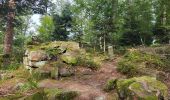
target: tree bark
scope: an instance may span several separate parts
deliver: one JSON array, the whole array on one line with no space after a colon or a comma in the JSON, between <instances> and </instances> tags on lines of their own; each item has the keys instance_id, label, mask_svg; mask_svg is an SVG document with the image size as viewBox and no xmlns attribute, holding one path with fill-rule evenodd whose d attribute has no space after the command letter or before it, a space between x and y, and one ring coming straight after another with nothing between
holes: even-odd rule
<instances>
[{"instance_id":1,"label":"tree bark","mask_svg":"<svg viewBox=\"0 0 170 100\"><path fill-rule=\"evenodd\" d=\"M104 49L103 48L102 43L102 37L100 37L100 41L99 42L100 46L100 50Z\"/></svg>"},{"instance_id":2,"label":"tree bark","mask_svg":"<svg viewBox=\"0 0 170 100\"><path fill-rule=\"evenodd\" d=\"M104 32L103 40L104 38L103 43L103 52L106 53L106 37Z\"/></svg>"},{"instance_id":3,"label":"tree bark","mask_svg":"<svg viewBox=\"0 0 170 100\"><path fill-rule=\"evenodd\" d=\"M15 1L13 0L9 0L8 4L8 8L7 23L5 35L4 42L4 50L3 51L4 55L7 55L5 57L6 59L4 63L5 63L5 65L11 64L10 63L9 55L10 56L12 52L13 37L14 33L14 25L15 11Z\"/></svg>"}]
</instances>

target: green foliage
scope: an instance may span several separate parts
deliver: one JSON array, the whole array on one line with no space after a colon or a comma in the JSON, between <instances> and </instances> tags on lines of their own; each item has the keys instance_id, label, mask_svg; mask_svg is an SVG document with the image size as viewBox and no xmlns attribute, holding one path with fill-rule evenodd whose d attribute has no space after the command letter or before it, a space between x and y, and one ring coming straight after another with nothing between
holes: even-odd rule
<instances>
[{"instance_id":1,"label":"green foliage","mask_svg":"<svg viewBox=\"0 0 170 100\"><path fill-rule=\"evenodd\" d=\"M98 63L97 65L97 61L96 63L93 58L89 57L91 58L81 57L83 56L77 58L78 61L77 64L78 65L89 68L93 70L95 70L99 69L100 65Z\"/></svg>"},{"instance_id":2,"label":"green foliage","mask_svg":"<svg viewBox=\"0 0 170 100\"><path fill-rule=\"evenodd\" d=\"M21 65L21 64L16 62L12 62L8 67L7 65L7 70L17 70Z\"/></svg>"},{"instance_id":3,"label":"green foliage","mask_svg":"<svg viewBox=\"0 0 170 100\"><path fill-rule=\"evenodd\" d=\"M142 74L141 73L140 71L146 68L150 68L152 71L152 69L163 70L166 66L164 62L165 61L162 61L160 57L154 55L148 54L138 51L131 51L133 52L128 52L121 61L118 62L118 66L117 70L129 76L130 77L138 75Z\"/></svg>"},{"instance_id":4,"label":"green foliage","mask_svg":"<svg viewBox=\"0 0 170 100\"><path fill-rule=\"evenodd\" d=\"M41 24L38 29L40 39L45 42L51 41L52 39L52 33L53 33L55 28L54 24L53 19L51 16L45 15L47 16L43 16L41 19Z\"/></svg>"},{"instance_id":5,"label":"green foliage","mask_svg":"<svg viewBox=\"0 0 170 100\"><path fill-rule=\"evenodd\" d=\"M53 57L58 57L56 56L60 53L60 49L56 47L57 48L47 48L46 51L47 55L48 54L50 58Z\"/></svg>"},{"instance_id":6,"label":"green foliage","mask_svg":"<svg viewBox=\"0 0 170 100\"><path fill-rule=\"evenodd\" d=\"M29 78L27 81L29 82L23 84L20 88L21 91L25 91L32 90L38 88L38 85L37 80L36 82L33 78Z\"/></svg>"},{"instance_id":7,"label":"green foliage","mask_svg":"<svg viewBox=\"0 0 170 100\"><path fill-rule=\"evenodd\" d=\"M104 89L106 92L110 92L110 91L115 89L116 88L117 80L118 79L110 79L112 80L108 80L104 88Z\"/></svg>"},{"instance_id":8,"label":"green foliage","mask_svg":"<svg viewBox=\"0 0 170 100\"><path fill-rule=\"evenodd\" d=\"M127 53L127 48L122 46L116 46L114 50L114 54L123 55Z\"/></svg>"},{"instance_id":9,"label":"green foliage","mask_svg":"<svg viewBox=\"0 0 170 100\"><path fill-rule=\"evenodd\" d=\"M62 92L57 95L56 96L57 99L60 100L74 100L74 98L78 95L77 92L73 91L68 91L70 92Z\"/></svg>"},{"instance_id":10,"label":"green foliage","mask_svg":"<svg viewBox=\"0 0 170 100\"><path fill-rule=\"evenodd\" d=\"M35 80L39 80L37 81L42 80L48 78L52 77L51 76L51 73L49 72L50 73L46 72L40 70L36 70L32 72L32 78Z\"/></svg>"},{"instance_id":11,"label":"green foliage","mask_svg":"<svg viewBox=\"0 0 170 100\"><path fill-rule=\"evenodd\" d=\"M132 63L129 61L125 60L121 60L118 64L117 70L122 73L128 75L130 77L135 76L138 72L138 70L136 64Z\"/></svg>"},{"instance_id":12,"label":"green foliage","mask_svg":"<svg viewBox=\"0 0 170 100\"><path fill-rule=\"evenodd\" d=\"M72 26L72 13L70 9L71 5L70 7L70 4L65 4L64 7L61 12L61 15L57 14L53 14L53 18L55 29L52 35L52 40L63 41L69 40L68 39L68 35L71 33L68 31L72 31L70 30Z\"/></svg>"}]
</instances>

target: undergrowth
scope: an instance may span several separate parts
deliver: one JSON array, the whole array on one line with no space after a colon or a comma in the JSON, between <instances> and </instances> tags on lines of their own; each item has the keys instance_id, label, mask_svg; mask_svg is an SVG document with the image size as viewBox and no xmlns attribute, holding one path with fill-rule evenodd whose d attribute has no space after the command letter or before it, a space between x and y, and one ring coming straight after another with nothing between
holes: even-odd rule
<instances>
[{"instance_id":1,"label":"undergrowth","mask_svg":"<svg viewBox=\"0 0 170 100\"><path fill-rule=\"evenodd\" d=\"M139 51L132 51L127 53L126 53L122 59L122 61L121 59L118 63L118 67L117 69L118 71L123 73L124 74L129 75L127 76L131 77L142 74L141 71L143 69L148 68L152 70L153 69L157 70L161 70L161 71L167 68L167 63L164 61L167 61L162 59L158 56L149 54Z\"/></svg>"}]
</instances>

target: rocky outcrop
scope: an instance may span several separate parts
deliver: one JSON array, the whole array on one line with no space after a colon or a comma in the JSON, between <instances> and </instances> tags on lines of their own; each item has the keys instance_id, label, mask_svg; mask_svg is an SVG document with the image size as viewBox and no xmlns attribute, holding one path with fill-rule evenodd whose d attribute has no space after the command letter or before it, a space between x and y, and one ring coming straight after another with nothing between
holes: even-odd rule
<instances>
[{"instance_id":1,"label":"rocky outcrop","mask_svg":"<svg viewBox=\"0 0 170 100\"><path fill-rule=\"evenodd\" d=\"M71 67L70 69L68 66L71 66L76 64L77 62L77 56L80 50L78 43L72 42L63 42L59 41L57 42L53 42L36 45L29 45L25 53L25 55L23 59L23 63L26 69L30 70L30 72L39 76L47 77L48 76L53 78L57 78L59 76L57 75L65 76L69 76L74 74L74 72Z\"/></svg>"},{"instance_id":2,"label":"rocky outcrop","mask_svg":"<svg viewBox=\"0 0 170 100\"><path fill-rule=\"evenodd\" d=\"M107 89L116 89L120 99L123 100L168 100L168 90L167 86L163 83L159 81L152 77L144 76L142 77L136 77L128 79L119 79L109 80L107 87Z\"/></svg>"}]
</instances>

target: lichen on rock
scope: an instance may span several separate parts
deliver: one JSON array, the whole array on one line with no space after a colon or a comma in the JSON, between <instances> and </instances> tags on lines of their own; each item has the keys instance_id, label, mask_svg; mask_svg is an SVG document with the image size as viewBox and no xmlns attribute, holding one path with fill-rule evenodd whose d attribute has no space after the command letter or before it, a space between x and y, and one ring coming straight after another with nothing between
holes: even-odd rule
<instances>
[{"instance_id":1,"label":"lichen on rock","mask_svg":"<svg viewBox=\"0 0 170 100\"><path fill-rule=\"evenodd\" d=\"M163 83L159 81L152 77L144 76L142 77L136 77L128 79L122 79L117 81L117 87L118 93L121 99L122 98L136 98L144 100L158 100L160 98L164 98L164 100L167 100L168 98L168 90L167 86Z\"/></svg>"}]
</instances>

